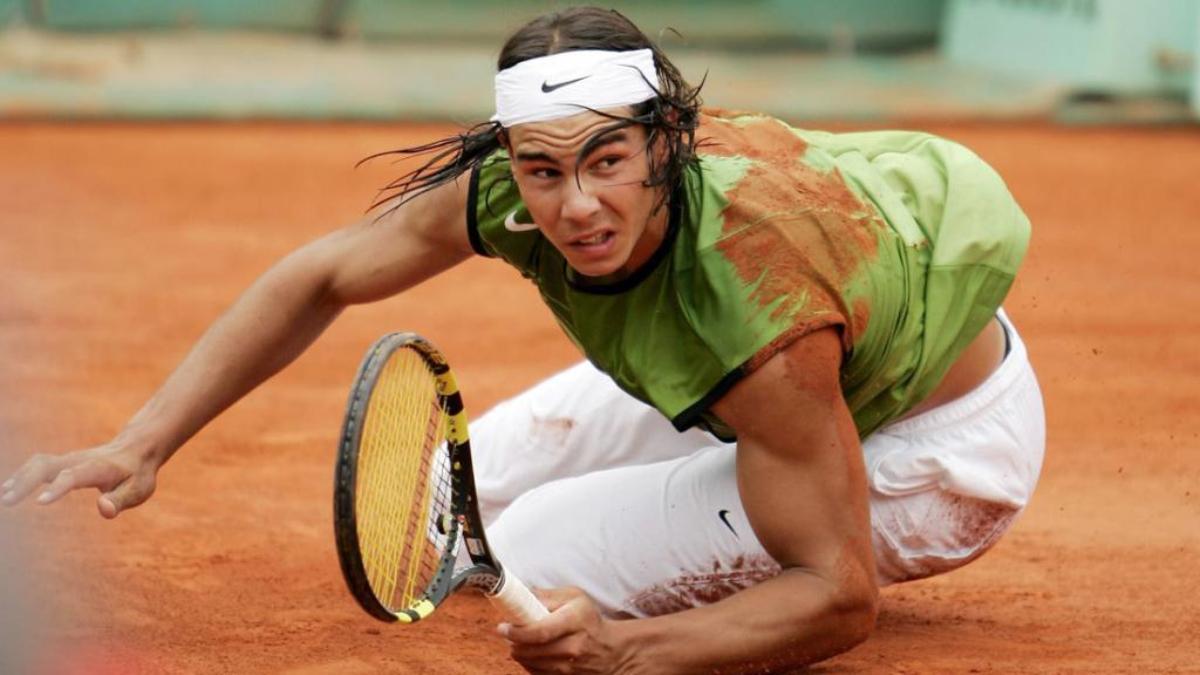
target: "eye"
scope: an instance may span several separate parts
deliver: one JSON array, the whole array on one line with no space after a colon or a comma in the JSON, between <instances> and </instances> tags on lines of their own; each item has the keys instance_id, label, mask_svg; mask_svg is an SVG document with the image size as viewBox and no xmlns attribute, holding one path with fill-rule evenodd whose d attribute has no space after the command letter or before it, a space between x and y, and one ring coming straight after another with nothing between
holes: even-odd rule
<instances>
[{"instance_id":1,"label":"eye","mask_svg":"<svg viewBox=\"0 0 1200 675\"><path fill-rule=\"evenodd\" d=\"M625 158L619 155L607 155L597 160L594 166L600 169L613 169Z\"/></svg>"},{"instance_id":2,"label":"eye","mask_svg":"<svg viewBox=\"0 0 1200 675\"><path fill-rule=\"evenodd\" d=\"M537 167L527 172L536 178L543 179L551 179L556 178L561 174L557 169L546 167Z\"/></svg>"}]
</instances>

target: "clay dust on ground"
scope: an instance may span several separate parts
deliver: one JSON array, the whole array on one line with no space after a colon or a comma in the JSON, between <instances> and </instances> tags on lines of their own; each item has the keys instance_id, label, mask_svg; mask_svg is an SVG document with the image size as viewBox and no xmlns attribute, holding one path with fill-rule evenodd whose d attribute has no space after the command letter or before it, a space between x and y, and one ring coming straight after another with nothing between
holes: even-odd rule
<instances>
[{"instance_id":1,"label":"clay dust on ground","mask_svg":"<svg viewBox=\"0 0 1200 675\"><path fill-rule=\"evenodd\" d=\"M1006 306L1030 346L1048 406L1049 448L1041 484L1030 509L991 553L952 575L886 589L877 634L862 647L816 668L816 672L1198 672L1200 572L1200 349L1200 196L1200 136L1191 130L1073 129L1017 125L933 128L974 148L1003 174L1035 223L1031 253ZM457 597L429 621L413 627L380 624L362 613L344 590L333 546L331 511L333 450L346 394L360 355L376 336L396 329L419 330L440 345L456 365L469 408L476 413L578 358L526 281L496 261L473 260L399 298L350 311L298 362L201 433L161 472L158 493L149 503L108 523L95 514L94 493L74 495L55 507L6 509L3 545L5 612L22 607L19 639L43 672L515 673L490 607L478 597ZM104 441L137 409L210 322L260 273L288 250L358 216L396 169L382 162L354 172L353 161L374 151L430 139L448 127L324 125L12 125L0 127L0 350L0 473L6 474L32 451L57 452Z\"/></svg>"}]
</instances>

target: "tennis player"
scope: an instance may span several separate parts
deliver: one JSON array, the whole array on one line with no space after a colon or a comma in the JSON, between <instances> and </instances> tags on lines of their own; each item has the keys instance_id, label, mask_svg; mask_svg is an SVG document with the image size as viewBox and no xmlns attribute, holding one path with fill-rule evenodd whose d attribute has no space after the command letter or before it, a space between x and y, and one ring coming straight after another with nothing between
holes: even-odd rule
<instances>
[{"instance_id":1,"label":"tennis player","mask_svg":"<svg viewBox=\"0 0 1200 675\"><path fill-rule=\"evenodd\" d=\"M221 317L120 435L104 445L59 456L34 456L3 487L5 505L38 491L37 502L51 503L73 488L98 487L100 513L109 518L148 499L162 464L208 421L299 355L347 305L385 299L476 255L500 258L531 280L586 361L497 406L470 430L477 449L477 486L493 547L508 569L542 591L552 615L530 626L500 626L520 664L532 672L582 673L758 670L811 663L850 649L873 630L880 586L948 572L978 557L998 540L1030 500L1045 449L1043 405L1024 345L1001 307L1027 246L1030 225L997 174L968 149L931 135L902 132L834 134L792 128L770 117L701 112L697 93L651 41L616 11L576 7L537 18L513 35L500 53L493 121L421 149L441 152L423 171L399 179L384 212L298 249L266 273Z\"/></svg>"}]
</instances>

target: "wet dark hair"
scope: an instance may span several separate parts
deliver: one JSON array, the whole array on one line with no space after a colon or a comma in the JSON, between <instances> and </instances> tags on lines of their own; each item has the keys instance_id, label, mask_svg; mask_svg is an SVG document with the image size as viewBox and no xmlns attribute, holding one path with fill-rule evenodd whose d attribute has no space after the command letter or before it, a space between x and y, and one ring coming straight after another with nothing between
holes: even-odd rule
<instances>
[{"instance_id":1,"label":"wet dark hair","mask_svg":"<svg viewBox=\"0 0 1200 675\"><path fill-rule=\"evenodd\" d=\"M504 70L524 61L556 53L578 50L628 51L648 48L652 50L659 81L656 97L635 106L629 117L601 113L614 119L614 124L598 131L580 151L585 156L600 136L618 128L639 124L647 129L647 154L650 172L645 185L649 187L665 186L657 206L662 205L673 188L680 184L686 167L695 161L695 132L699 122L700 86L692 88L659 48L628 19L617 11L593 7L573 7L538 17L521 28L507 40L498 57L498 70ZM360 163L383 156L410 156L433 155L423 165L401 176L383 188L373 208L396 199L390 210L477 167L504 144L505 129L497 122L485 122L473 126L461 133L426 144L381 152L362 159ZM658 153L648 151L661 141L664 152Z\"/></svg>"}]
</instances>

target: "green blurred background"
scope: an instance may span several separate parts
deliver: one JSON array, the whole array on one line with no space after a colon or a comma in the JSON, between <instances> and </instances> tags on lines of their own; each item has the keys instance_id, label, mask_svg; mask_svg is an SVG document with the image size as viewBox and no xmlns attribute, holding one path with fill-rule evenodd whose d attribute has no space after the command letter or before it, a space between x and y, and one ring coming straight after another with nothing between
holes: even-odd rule
<instances>
[{"instance_id":1,"label":"green blurred background","mask_svg":"<svg viewBox=\"0 0 1200 675\"><path fill-rule=\"evenodd\" d=\"M609 3L662 43L692 82L708 75L705 100L711 105L760 110L793 119L970 118L1052 117L1069 121L1182 122L1200 117L1200 73L1195 65L1200 24L1199 0L749 0L660 0ZM399 0L0 0L0 118L143 118L426 119L478 120L491 114L490 85L495 56L506 35L536 15L575 3L540 0L428 2Z\"/></svg>"}]
</instances>

